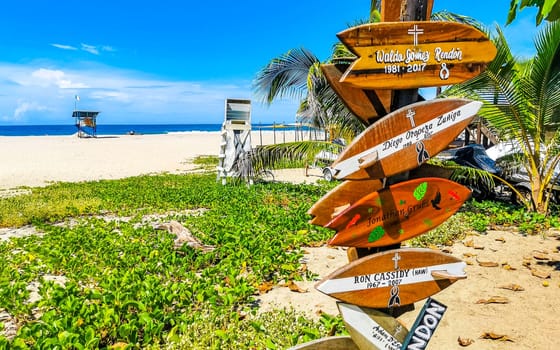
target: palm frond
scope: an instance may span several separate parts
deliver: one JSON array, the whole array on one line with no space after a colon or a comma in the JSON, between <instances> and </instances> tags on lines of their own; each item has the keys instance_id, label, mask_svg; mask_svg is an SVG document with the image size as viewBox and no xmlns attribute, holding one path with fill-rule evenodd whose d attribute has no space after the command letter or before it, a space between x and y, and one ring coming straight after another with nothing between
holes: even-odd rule
<instances>
[{"instance_id":1,"label":"palm frond","mask_svg":"<svg viewBox=\"0 0 560 350\"><path fill-rule=\"evenodd\" d=\"M343 147L335 143L320 141L303 141L299 142L294 142L271 145L260 146L252 150L251 158L253 167L257 171L268 169L276 169L284 167L288 165L300 167L313 162L315 156L322 151L327 151L336 154L340 153Z\"/></svg>"},{"instance_id":2,"label":"palm frond","mask_svg":"<svg viewBox=\"0 0 560 350\"><path fill-rule=\"evenodd\" d=\"M328 83L322 72L318 63L310 69L308 77L308 93L307 98L298 112L303 121L311 124L328 131L330 139L342 137L348 142L352 139L360 132L364 129L363 125L346 107Z\"/></svg>"},{"instance_id":3,"label":"palm frond","mask_svg":"<svg viewBox=\"0 0 560 350\"><path fill-rule=\"evenodd\" d=\"M343 58L347 59L351 59L356 57L345 45L340 42L338 42L333 45L331 59L328 61L331 62L336 59L340 59Z\"/></svg>"},{"instance_id":4,"label":"palm frond","mask_svg":"<svg viewBox=\"0 0 560 350\"><path fill-rule=\"evenodd\" d=\"M527 83L527 96L532 98L532 106L535 108L534 113L542 130L549 129L555 130L560 122L560 117L557 113L560 109L560 22L554 22L548 24L540 31L535 40L536 55L531 62L531 67L527 70L528 74Z\"/></svg>"},{"instance_id":5,"label":"palm frond","mask_svg":"<svg viewBox=\"0 0 560 350\"><path fill-rule=\"evenodd\" d=\"M381 16L380 12L381 2L380 0L371 0L370 3L370 13L369 20L371 23L380 22L381 20Z\"/></svg>"},{"instance_id":6,"label":"palm frond","mask_svg":"<svg viewBox=\"0 0 560 350\"><path fill-rule=\"evenodd\" d=\"M444 91L443 96L461 96L485 102L478 114L486 119L492 128L499 131L501 138L510 139L515 138L529 143L526 133L530 134L534 125L531 114L527 107L527 100L521 88L522 84L517 63L511 52L502 30L497 26L495 35L492 40L497 49L497 54L494 60L488 65L487 69L478 76L466 82L454 86Z\"/></svg>"},{"instance_id":7,"label":"palm frond","mask_svg":"<svg viewBox=\"0 0 560 350\"><path fill-rule=\"evenodd\" d=\"M310 67L319 62L318 58L305 48L293 49L278 57L273 59L258 73L253 85L256 96L260 97L263 102L270 104L274 99L278 98L289 97L298 99L302 99L307 93L307 77Z\"/></svg>"},{"instance_id":8,"label":"palm frond","mask_svg":"<svg viewBox=\"0 0 560 350\"><path fill-rule=\"evenodd\" d=\"M433 21L442 21L455 22L467 24L475 27L480 30L484 30L484 26L482 23L471 17L463 15L453 13L446 10L442 10L432 14L430 19Z\"/></svg>"},{"instance_id":9,"label":"palm frond","mask_svg":"<svg viewBox=\"0 0 560 350\"><path fill-rule=\"evenodd\" d=\"M430 164L449 170L453 171L450 177L451 180L464 184L484 184L488 188L494 188L495 186L494 175L493 175L487 171L466 166L460 165L452 161L446 160L439 160L435 158L431 158L429 162Z\"/></svg>"}]
</instances>

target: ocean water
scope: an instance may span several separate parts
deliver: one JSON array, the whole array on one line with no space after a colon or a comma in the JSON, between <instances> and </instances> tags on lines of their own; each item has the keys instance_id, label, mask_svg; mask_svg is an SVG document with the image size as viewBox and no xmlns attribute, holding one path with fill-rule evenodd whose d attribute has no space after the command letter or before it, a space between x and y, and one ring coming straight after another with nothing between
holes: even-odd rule
<instances>
[{"instance_id":1,"label":"ocean water","mask_svg":"<svg viewBox=\"0 0 560 350\"><path fill-rule=\"evenodd\" d=\"M199 131L206 132L220 131L222 124L125 124L121 125L107 124L109 125L97 124L96 135L124 135L133 133L136 134L163 134ZM0 125L0 136L57 136L72 135L76 134L78 130L76 126L72 124L66 124L64 125L16 125L4 126ZM262 130L272 130L275 128L280 131L291 131L297 129L292 125L288 126L280 124L273 125L267 124L268 125L253 124L251 128L255 131ZM298 131L305 131L310 129L306 126L297 128ZM91 128L86 128L87 133L91 132Z\"/></svg>"},{"instance_id":2,"label":"ocean water","mask_svg":"<svg viewBox=\"0 0 560 350\"><path fill-rule=\"evenodd\" d=\"M133 132L136 134L163 134L194 131L220 131L222 124L165 124L117 125L108 125L98 124L96 131L97 135L124 135ZM0 126L0 136L59 136L76 134L78 130L74 124L68 125L32 125Z\"/></svg>"}]
</instances>

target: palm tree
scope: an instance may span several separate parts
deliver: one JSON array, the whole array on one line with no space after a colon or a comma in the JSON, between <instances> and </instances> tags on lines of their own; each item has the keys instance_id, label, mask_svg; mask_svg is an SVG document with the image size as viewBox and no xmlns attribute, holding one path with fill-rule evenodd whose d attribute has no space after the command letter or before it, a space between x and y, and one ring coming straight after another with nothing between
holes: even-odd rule
<instances>
[{"instance_id":1,"label":"palm tree","mask_svg":"<svg viewBox=\"0 0 560 350\"><path fill-rule=\"evenodd\" d=\"M539 10L536 16L536 25L539 25L542 21L544 19L548 21L556 21L560 19L560 0L511 0L510 7L506 24L510 24L515 19L518 6L521 11L525 7L529 6L534 7L538 7Z\"/></svg>"},{"instance_id":2,"label":"palm tree","mask_svg":"<svg viewBox=\"0 0 560 350\"><path fill-rule=\"evenodd\" d=\"M282 166L281 162L299 159L309 163L315 154L326 147L335 152L339 151L341 147L333 145L330 141L339 137L349 142L366 127L350 112L328 83L320 68L321 63L318 58L305 48L291 50L278 57L273 59L258 73L253 85L255 93L265 104L271 104L275 99L287 97L302 100L298 113L300 121L325 130L329 138L328 142L296 142L288 144L259 147L253 153L254 160L253 164L257 170ZM480 28L482 24L469 17L442 11L431 15L433 20L455 21L470 24ZM336 59L343 58L355 57L341 42L333 44L333 51L329 63ZM353 25L358 25L370 22L376 22L381 21L379 0L371 0L369 21L358 21Z\"/></svg>"},{"instance_id":3,"label":"palm tree","mask_svg":"<svg viewBox=\"0 0 560 350\"><path fill-rule=\"evenodd\" d=\"M259 147L255 152L255 163L256 168L267 167L275 167L275 163L288 159L302 159L309 163L315 154L327 147L336 152L340 150L340 146L332 143L333 139L342 138L348 141L352 139L364 129L364 125L347 109L329 85L320 68L321 61L305 48L291 50L280 56L271 60L258 74L254 82L254 90L256 95L261 97L262 102L270 104L276 99L287 97L298 99L302 101L298 111L299 121L327 131L328 139L322 142L311 141L295 142L279 146L275 145Z\"/></svg>"},{"instance_id":4,"label":"palm tree","mask_svg":"<svg viewBox=\"0 0 560 350\"><path fill-rule=\"evenodd\" d=\"M549 186L556 181L554 169L560 162L559 144L560 140L560 70L560 21L547 24L538 34L535 40L536 53L535 57L524 63L513 56L501 29L497 26L497 34L494 41L498 50L496 58L481 75L467 82L453 86L444 92L445 96L455 95L481 100L484 104L479 113L497 133L501 140L510 140L519 146L520 157L516 158L529 175L531 187L531 198L526 204L529 209L542 213L547 213L550 195ZM485 100L485 96L494 96L498 104Z\"/></svg>"}]
</instances>

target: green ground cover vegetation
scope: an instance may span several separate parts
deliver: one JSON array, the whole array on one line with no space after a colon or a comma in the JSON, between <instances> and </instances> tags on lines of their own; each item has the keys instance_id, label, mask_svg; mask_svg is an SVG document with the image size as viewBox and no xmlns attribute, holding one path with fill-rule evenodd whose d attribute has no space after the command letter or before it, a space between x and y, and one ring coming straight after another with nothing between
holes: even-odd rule
<instances>
[{"instance_id":1,"label":"green ground cover vegetation","mask_svg":"<svg viewBox=\"0 0 560 350\"><path fill-rule=\"evenodd\" d=\"M324 244L332 234L329 230L309 225L306 210L336 183L314 185L279 183L240 184L223 186L217 182L215 174L170 175L170 174L83 183L58 183L42 188L32 188L29 194L0 199L0 227L18 227L32 225L42 234L0 241L0 314L11 316L0 321L0 332L11 324L17 325L17 334L9 339L0 334L0 349L50 348L55 349L134 348L245 349L282 348L328 335L346 333L339 316L324 315L316 322L293 310L281 310L260 314L255 299L262 284L313 278L313 272L302 268L303 247ZM418 246L449 243L461 238L469 228L483 232L494 225L518 227L528 234L538 233L550 226L558 226L557 215L539 216L518 207L490 202L479 203L469 202L460 212L439 228L409 243ZM216 246L212 252L202 252L185 246L178 251L173 249L173 236L144 218L159 213L164 221L178 220L206 244ZM32 298L31 286L38 286L38 298ZM204 209L191 216L189 209Z\"/></svg>"}]
</instances>

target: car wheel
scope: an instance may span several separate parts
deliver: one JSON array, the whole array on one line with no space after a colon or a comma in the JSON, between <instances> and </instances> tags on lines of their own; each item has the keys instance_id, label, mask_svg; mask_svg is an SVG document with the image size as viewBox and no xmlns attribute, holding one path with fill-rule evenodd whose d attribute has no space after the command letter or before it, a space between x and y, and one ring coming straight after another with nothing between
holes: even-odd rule
<instances>
[{"instance_id":1,"label":"car wheel","mask_svg":"<svg viewBox=\"0 0 560 350\"><path fill-rule=\"evenodd\" d=\"M323 178L327 181L333 181L334 177L332 172L330 168L324 168L323 171Z\"/></svg>"},{"instance_id":2,"label":"car wheel","mask_svg":"<svg viewBox=\"0 0 560 350\"><path fill-rule=\"evenodd\" d=\"M512 198L515 203L519 204L523 204L524 201L531 201L532 199L530 190L524 187L516 187L516 190L520 193L518 194L514 193ZM521 195L521 199L520 197L519 195Z\"/></svg>"},{"instance_id":3,"label":"car wheel","mask_svg":"<svg viewBox=\"0 0 560 350\"><path fill-rule=\"evenodd\" d=\"M490 190L486 188L474 185L469 185L467 186L472 192L472 198L478 202L486 200L491 198Z\"/></svg>"},{"instance_id":4,"label":"car wheel","mask_svg":"<svg viewBox=\"0 0 560 350\"><path fill-rule=\"evenodd\" d=\"M554 190L552 194L552 201L556 204L560 204L560 191Z\"/></svg>"}]
</instances>

